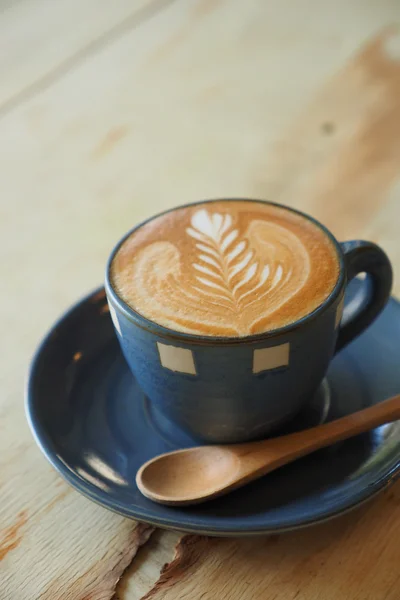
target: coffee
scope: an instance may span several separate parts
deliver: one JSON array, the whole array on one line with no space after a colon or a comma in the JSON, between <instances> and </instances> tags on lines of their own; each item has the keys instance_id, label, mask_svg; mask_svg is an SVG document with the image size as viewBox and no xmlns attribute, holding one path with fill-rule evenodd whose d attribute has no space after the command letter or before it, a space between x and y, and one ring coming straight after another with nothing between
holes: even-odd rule
<instances>
[{"instance_id":1,"label":"coffee","mask_svg":"<svg viewBox=\"0 0 400 600\"><path fill-rule=\"evenodd\" d=\"M154 218L131 233L118 250L111 265L111 281L118 295L133 309L154 322L174 330L210 336L244 336L268 331L287 325L312 312L328 297L337 282L339 271L338 254L329 237L313 222L287 209L256 201L221 200L179 208Z\"/></svg>"}]
</instances>

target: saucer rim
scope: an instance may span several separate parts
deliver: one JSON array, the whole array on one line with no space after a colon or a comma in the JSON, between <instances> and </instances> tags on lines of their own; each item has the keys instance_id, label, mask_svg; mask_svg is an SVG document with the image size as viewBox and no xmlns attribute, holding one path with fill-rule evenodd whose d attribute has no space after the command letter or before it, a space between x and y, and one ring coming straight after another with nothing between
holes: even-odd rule
<instances>
[{"instance_id":1,"label":"saucer rim","mask_svg":"<svg viewBox=\"0 0 400 600\"><path fill-rule=\"evenodd\" d=\"M345 502L338 510L334 511L328 509L317 518L304 520L288 526L281 525L262 527L250 524L245 527L239 523L237 528L233 527L225 528L219 525L207 528L198 523L179 525L179 513L176 519L155 518L139 509L132 511L115 499L110 500L108 492L96 488L89 482L83 481L57 454L54 445L43 427L35 409L33 388L35 383L38 362L45 351L48 343L60 325L64 322L77 310L89 302L95 307L98 301L102 303L107 302L104 286L101 286L82 297L65 311L57 320L40 342L33 356L28 373L25 390L25 414L32 434L40 450L53 467L62 477L66 482L87 498L119 515L157 527L189 533L226 537L237 536L243 537L293 531L326 522L353 510L372 499L380 493L389 488L400 478L400 460L388 471L373 483L363 488L353 496L351 504ZM391 299L400 309L400 302L391 295Z\"/></svg>"},{"instance_id":2,"label":"saucer rim","mask_svg":"<svg viewBox=\"0 0 400 600\"><path fill-rule=\"evenodd\" d=\"M62 477L66 483L87 498L103 508L105 508L125 518L159 528L171 531L176 531L188 534L192 534L203 535L211 537L255 537L265 535L271 535L281 533L288 533L323 524L354 511L359 508L372 501L383 492L391 487L399 477L399 473L384 483L370 494L358 500L344 508L321 518L304 521L298 524L291 526L282 526L263 528L259 528L224 529L218 527L207 529L196 524L189 526L180 526L177 521L158 519L151 519L130 514L123 510L118 510L114 504L103 501L92 495L72 480L76 476L70 477L63 471L45 454L51 464ZM39 446L43 453L45 451Z\"/></svg>"}]
</instances>

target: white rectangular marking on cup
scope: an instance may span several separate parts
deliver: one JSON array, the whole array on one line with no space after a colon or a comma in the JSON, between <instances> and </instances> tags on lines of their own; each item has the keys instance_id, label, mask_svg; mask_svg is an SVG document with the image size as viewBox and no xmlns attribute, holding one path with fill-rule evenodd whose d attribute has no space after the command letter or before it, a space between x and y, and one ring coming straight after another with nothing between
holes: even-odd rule
<instances>
[{"instance_id":1,"label":"white rectangular marking on cup","mask_svg":"<svg viewBox=\"0 0 400 600\"><path fill-rule=\"evenodd\" d=\"M121 337L122 337L122 335L120 325L114 308L109 303L109 308L111 317L114 324L115 328Z\"/></svg>"},{"instance_id":2,"label":"white rectangular marking on cup","mask_svg":"<svg viewBox=\"0 0 400 600\"><path fill-rule=\"evenodd\" d=\"M192 351L188 349L167 345L157 342L157 345L162 366L172 371L185 373L193 375L197 374Z\"/></svg>"},{"instance_id":3,"label":"white rectangular marking on cup","mask_svg":"<svg viewBox=\"0 0 400 600\"><path fill-rule=\"evenodd\" d=\"M274 369L283 366L287 366L289 362L290 343L286 343L281 345L273 347L254 350L253 359L253 373L258 373L262 371Z\"/></svg>"},{"instance_id":4,"label":"white rectangular marking on cup","mask_svg":"<svg viewBox=\"0 0 400 600\"><path fill-rule=\"evenodd\" d=\"M335 329L339 326L342 318L344 305L344 296L343 296L339 303L336 311L335 324Z\"/></svg>"}]
</instances>

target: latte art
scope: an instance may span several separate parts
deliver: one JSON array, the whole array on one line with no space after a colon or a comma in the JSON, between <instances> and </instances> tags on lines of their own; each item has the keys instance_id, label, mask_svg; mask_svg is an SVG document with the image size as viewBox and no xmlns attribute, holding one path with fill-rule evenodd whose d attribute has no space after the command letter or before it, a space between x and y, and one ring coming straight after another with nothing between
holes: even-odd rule
<instances>
[{"instance_id":1,"label":"latte art","mask_svg":"<svg viewBox=\"0 0 400 600\"><path fill-rule=\"evenodd\" d=\"M262 315L271 314L292 295L298 291L307 280L309 273L309 262L307 253L301 241L288 230L276 224L260 221L252 221L245 236L241 236L238 229L232 228L232 217L228 214L223 216L218 212L210 214L205 208L194 213L190 227L186 229L186 233L196 240L197 262L193 263L193 268L198 272L195 276L196 283L193 287L201 296L201 303L206 307L209 303L208 312L216 311L214 307L224 308L231 313L232 324L238 334L250 333L252 325L250 311L255 303L263 302Z\"/></svg>"},{"instance_id":2,"label":"latte art","mask_svg":"<svg viewBox=\"0 0 400 600\"><path fill-rule=\"evenodd\" d=\"M276 328L289 323L312 311L328 296L338 278L338 262L335 250L327 236L315 225L301 216L281 208L255 202L219 201L178 209L154 219L132 233L119 250L112 264L112 279L117 292L130 306L148 318L171 329L205 335L232 336L244 336Z\"/></svg>"}]
</instances>

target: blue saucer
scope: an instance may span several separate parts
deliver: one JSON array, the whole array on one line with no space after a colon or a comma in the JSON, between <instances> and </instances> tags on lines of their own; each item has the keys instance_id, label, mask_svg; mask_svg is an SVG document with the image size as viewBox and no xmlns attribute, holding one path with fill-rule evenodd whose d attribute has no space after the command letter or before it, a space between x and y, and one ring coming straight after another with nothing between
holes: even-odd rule
<instances>
[{"instance_id":1,"label":"blue saucer","mask_svg":"<svg viewBox=\"0 0 400 600\"><path fill-rule=\"evenodd\" d=\"M103 288L78 303L56 324L41 345L32 363L28 384L26 409L32 431L45 456L64 478L80 492L102 505L123 515L158 526L211 535L244 535L268 533L301 527L330 518L352 508L376 494L400 474L400 421L310 455L226 496L202 505L180 508L157 505L141 495L135 483L135 474L141 464L158 454L195 444L194 440L153 411L127 367L114 333ZM350 413L400 392L400 374L398 364L400 353L400 305L392 299L382 315L368 331L335 358L319 391L295 421L287 426L287 431L306 427ZM354 281L350 286L347 301L351 299L358 282Z\"/></svg>"}]
</instances>

